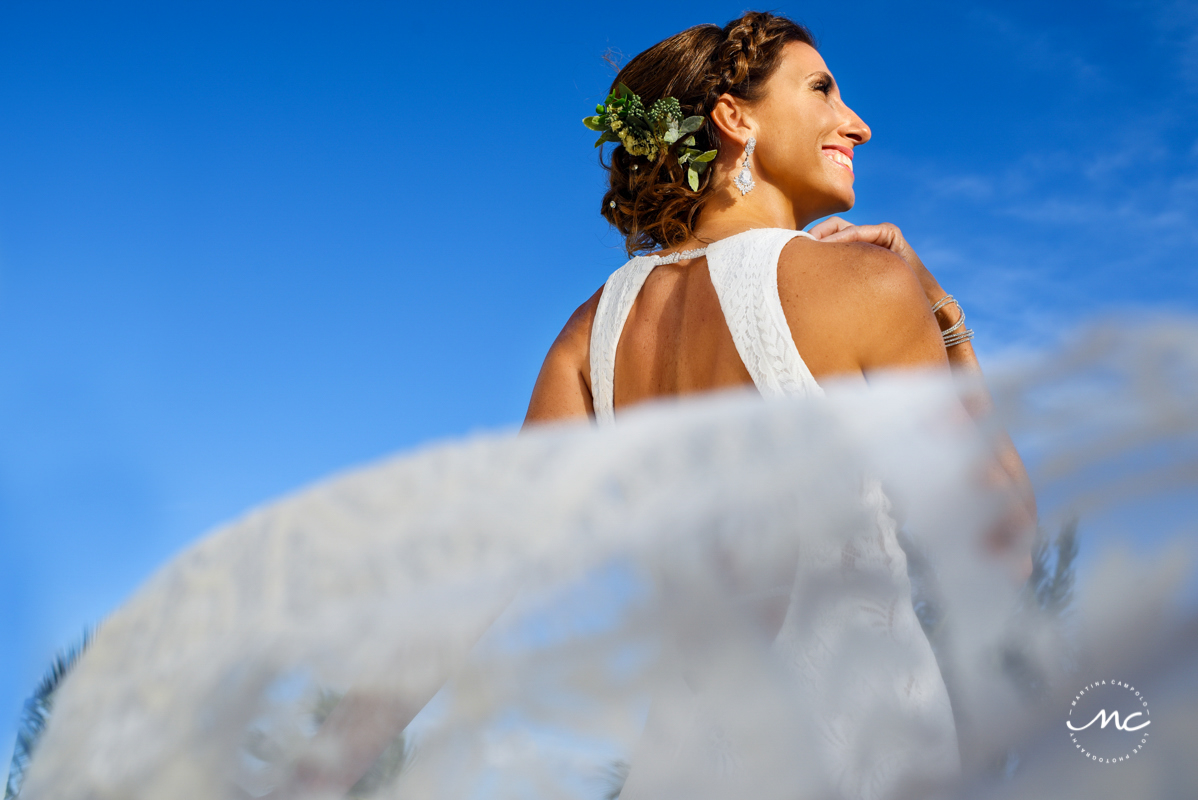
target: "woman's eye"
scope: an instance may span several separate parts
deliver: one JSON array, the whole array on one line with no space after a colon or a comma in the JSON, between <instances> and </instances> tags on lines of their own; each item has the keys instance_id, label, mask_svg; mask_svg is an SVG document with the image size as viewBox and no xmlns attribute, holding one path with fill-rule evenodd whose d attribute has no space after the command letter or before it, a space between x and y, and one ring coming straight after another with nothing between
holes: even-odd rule
<instances>
[{"instance_id":1,"label":"woman's eye","mask_svg":"<svg viewBox=\"0 0 1198 800\"><path fill-rule=\"evenodd\" d=\"M831 85L832 84L828 81L825 80L815 83L812 88L825 94L826 95L830 93Z\"/></svg>"}]
</instances>

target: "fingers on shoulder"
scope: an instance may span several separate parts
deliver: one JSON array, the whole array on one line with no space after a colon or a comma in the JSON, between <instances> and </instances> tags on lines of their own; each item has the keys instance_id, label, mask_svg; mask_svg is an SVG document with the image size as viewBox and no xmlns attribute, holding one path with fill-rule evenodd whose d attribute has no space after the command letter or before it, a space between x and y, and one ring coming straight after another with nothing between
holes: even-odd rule
<instances>
[{"instance_id":1,"label":"fingers on shoulder","mask_svg":"<svg viewBox=\"0 0 1198 800\"><path fill-rule=\"evenodd\" d=\"M887 248L872 243L856 241L843 242L814 241L796 236L784 246L779 261L780 267L799 267L805 264L817 264L835 269L849 277L866 278L871 274L896 269L910 270L905 261Z\"/></svg>"}]
</instances>

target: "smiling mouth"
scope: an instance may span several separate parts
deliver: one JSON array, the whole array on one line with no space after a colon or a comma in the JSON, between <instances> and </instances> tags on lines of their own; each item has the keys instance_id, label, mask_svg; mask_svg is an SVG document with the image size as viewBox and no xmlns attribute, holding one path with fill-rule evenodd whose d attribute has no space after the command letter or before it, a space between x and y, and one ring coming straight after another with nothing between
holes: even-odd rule
<instances>
[{"instance_id":1,"label":"smiling mouth","mask_svg":"<svg viewBox=\"0 0 1198 800\"><path fill-rule=\"evenodd\" d=\"M825 147L822 152L824 157L845 168L851 173L853 173L853 168L852 157L837 149Z\"/></svg>"}]
</instances>

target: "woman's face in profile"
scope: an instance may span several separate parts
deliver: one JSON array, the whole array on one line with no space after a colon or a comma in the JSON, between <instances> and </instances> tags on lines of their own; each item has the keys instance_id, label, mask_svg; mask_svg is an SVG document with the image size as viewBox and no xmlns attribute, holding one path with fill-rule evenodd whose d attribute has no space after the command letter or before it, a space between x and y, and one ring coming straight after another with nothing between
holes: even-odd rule
<instances>
[{"instance_id":1,"label":"woman's face in profile","mask_svg":"<svg viewBox=\"0 0 1198 800\"><path fill-rule=\"evenodd\" d=\"M766 82L764 97L750 106L750 115L758 127L754 171L809 213L810 219L847 210L854 204L853 148L870 140L870 129L841 99L838 87L819 53L806 43L791 42L784 47L780 66Z\"/></svg>"}]
</instances>

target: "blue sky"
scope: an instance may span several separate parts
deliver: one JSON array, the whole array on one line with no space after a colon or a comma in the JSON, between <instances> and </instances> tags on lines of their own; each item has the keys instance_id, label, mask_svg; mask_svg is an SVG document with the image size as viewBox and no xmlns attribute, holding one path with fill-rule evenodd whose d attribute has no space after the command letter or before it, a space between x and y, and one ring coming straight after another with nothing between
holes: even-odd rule
<instances>
[{"instance_id":1,"label":"blue sky","mask_svg":"<svg viewBox=\"0 0 1198 800\"><path fill-rule=\"evenodd\" d=\"M54 653L123 599L158 565L201 534L250 507L340 469L425 442L519 423L544 351L570 312L625 260L619 241L597 214L603 179L581 120L605 94L612 73L600 58L609 47L630 55L689 25L735 18L744 7L715 2L566 4L235 3L66 3L38 0L0 5L0 566L0 759L8 754L20 704ZM1198 7L1192 3L786 3L775 8L811 26L848 103L871 125L874 139L857 154L857 222L897 222L939 280L967 307L983 360L1043 345L1078 322L1116 308L1198 311Z\"/></svg>"}]
</instances>

